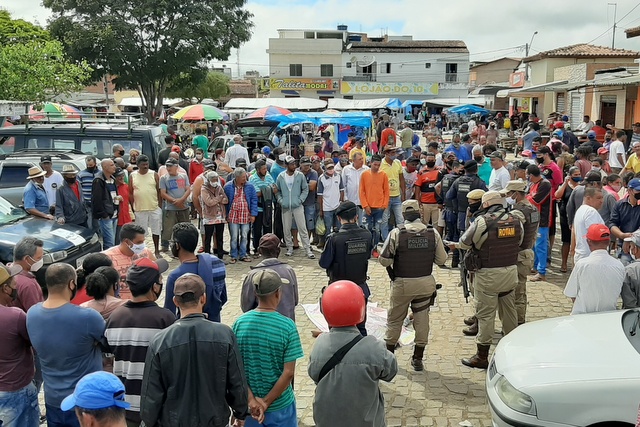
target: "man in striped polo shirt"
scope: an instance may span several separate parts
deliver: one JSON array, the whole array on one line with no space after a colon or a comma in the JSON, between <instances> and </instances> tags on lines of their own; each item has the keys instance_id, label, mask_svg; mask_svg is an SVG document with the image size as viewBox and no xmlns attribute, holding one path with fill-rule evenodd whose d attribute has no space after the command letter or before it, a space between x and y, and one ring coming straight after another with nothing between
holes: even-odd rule
<instances>
[{"instance_id":1,"label":"man in striped polo shirt","mask_svg":"<svg viewBox=\"0 0 640 427\"><path fill-rule=\"evenodd\" d=\"M79 172L77 176L81 186L82 194L85 204L87 212L87 227L97 233L99 232L98 220L94 219L92 213L91 200L92 202L92 185L94 178L101 172L97 165L97 158L91 154L85 158L86 169Z\"/></svg>"},{"instance_id":2,"label":"man in striped polo shirt","mask_svg":"<svg viewBox=\"0 0 640 427\"><path fill-rule=\"evenodd\" d=\"M126 280L133 298L114 311L107 322L105 334L111 352L114 356L114 366L113 373L124 383L126 391L126 400L131 406L126 410L127 427L137 427L141 424L140 411L140 399L146 355L150 340L161 330L173 324L176 319L175 315L167 309L159 307L155 302L162 291L162 273L168 269L168 262L164 259L160 259L155 262L147 258L139 258L128 270Z\"/></svg>"},{"instance_id":3,"label":"man in striped polo shirt","mask_svg":"<svg viewBox=\"0 0 640 427\"><path fill-rule=\"evenodd\" d=\"M281 286L290 282L280 277L274 270L265 269L252 276L252 282L258 301L258 307L240 316L233 325L233 330L237 337L238 344L243 361L249 389L249 407L253 415L260 406L264 412L264 420L257 421L248 417L245 421L245 427L265 425L276 425L280 427L297 427L297 420L295 400L292 384L294 376L296 360L304 356L295 322L276 311L282 296Z\"/></svg>"}]
</instances>

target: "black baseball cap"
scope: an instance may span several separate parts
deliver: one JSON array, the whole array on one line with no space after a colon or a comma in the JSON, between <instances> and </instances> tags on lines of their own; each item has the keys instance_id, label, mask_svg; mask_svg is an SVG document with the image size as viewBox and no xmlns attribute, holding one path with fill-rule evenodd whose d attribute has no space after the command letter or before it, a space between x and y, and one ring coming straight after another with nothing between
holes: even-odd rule
<instances>
[{"instance_id":1,"label":"black baseball cap","mask_svg":"<svg viewBox=\"0 0 640 427\"><path fill-rule=\"evenodd\" d=\"M41 156L40 161L40 163L52 163L52 159L51 156L47 155L43 156Z\"/></svg>"}]
</instances>

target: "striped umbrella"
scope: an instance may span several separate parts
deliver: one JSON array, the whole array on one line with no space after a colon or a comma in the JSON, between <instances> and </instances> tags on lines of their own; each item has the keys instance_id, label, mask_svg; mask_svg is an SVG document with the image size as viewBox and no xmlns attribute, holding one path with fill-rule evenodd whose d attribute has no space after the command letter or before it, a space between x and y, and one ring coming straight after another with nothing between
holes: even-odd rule
<instances>
[{"instance_id":1,"label":"striped umbrella","mask_svg":"<svg viewBox=\"0 0 640 427\"><path fill-rule=\"evenodd\" d=\"M46 120L47 118L66 119L80 119L84 114L81 110L69 105L50 102L47 102L41 105L31 105L29 113L30 120Z\"/></svg>"},{"instance_id":2,"label":"striped umbrella","mask_svg":"<svg viewBox=\"0 0 640 427\"><path fill-rule=\"evenodd\" d=\"M273 106L269 106L262 108L258 109L247 115L245 118L255 118L268 119L278 117L285 115L291 114L291 111L284 108Z\"/></svg>"},{"instance_id":3,"label":"striped umbrella","mask_svg":"<svg viewBox=\"0 0 640 427\"><path fill-rule=\"evenodd\" d=\"M174 114L172 118L179 120L227 120L229 116L214 106L203 104L195 104L183 108Z\"/></svg>"}]
</instances>

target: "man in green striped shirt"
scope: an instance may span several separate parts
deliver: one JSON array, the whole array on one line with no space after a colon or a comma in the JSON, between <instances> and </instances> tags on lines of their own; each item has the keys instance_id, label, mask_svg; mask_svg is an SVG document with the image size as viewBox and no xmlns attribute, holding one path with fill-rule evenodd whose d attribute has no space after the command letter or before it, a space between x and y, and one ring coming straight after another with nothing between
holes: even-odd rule
<instances>
[{"instance_id":1,"label":"man in green striped shirt","mask_svg":"<svg viewBox=\"0 0 640 427\"><path fill-rule=\"evenodd\" d=\"M276 311L281 298L281 286L289 282L282 278L272 269L263 269L251 278L258 301L258 307L240 316L233 325L233 331L236 335L249 387L249 407L254 417L264 411L264 416L258 416L258 419L246 418L245 427L265 426L298 427L294 393L292 386L296 360L303 357L303 352L296 326L294 322Z\"/></svg>"}]
</instances>

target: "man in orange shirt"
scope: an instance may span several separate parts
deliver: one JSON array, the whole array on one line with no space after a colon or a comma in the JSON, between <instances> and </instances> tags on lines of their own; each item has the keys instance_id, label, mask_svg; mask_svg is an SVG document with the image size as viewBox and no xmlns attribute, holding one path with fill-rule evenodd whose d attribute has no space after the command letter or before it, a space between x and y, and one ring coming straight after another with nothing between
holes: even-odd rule
<instances>
[{"instance_id":1,"label":"man in orange shirt","mask_svg":"<svg viewBox=\"0 0 640 427\"><path fill-rule=\"evenodd\" d=\"M389 124L389 122L385 122L384 125L385 127L381 135L381 139L379 148L379 152L383 152L384 147L388 145L392 147L397 147L397 135L394 126Z\"/></svg>"},{"instance_id":2,"label":"man in orange shirt","mask_svg":"<svg viewBox=\"0 0 640 427\"><path fill-rule=\"evenodd\" d=\"M379 155L372 155L370 169L362 173L359 190L360 194L360 202L365 213L365 221L368 229L372 234L372 256L377 259L378 255L377 245L380 241L380 230L383 214L389 203L389 182L386 173L380 170L382 159Z\"/></svg>"},{"instance_id":3,"label":"man in orange shirt","mask_svg":"<svg viewBox=\"0 0 640 427\"><path fill-rule=\"evenodd\" d=\"M420 205L422 216L422 221L426 226L430 223L433 227L437 227L438 221L440 214L440 206L443 203L438 201L438 197L435 191L435 187L441 180L443 176L441 171L436 169L436 161L435 154L429 152L426 156L426 164L414 185L415 190L414 198L418 200Z\"/></svg>"}]
</instances>

